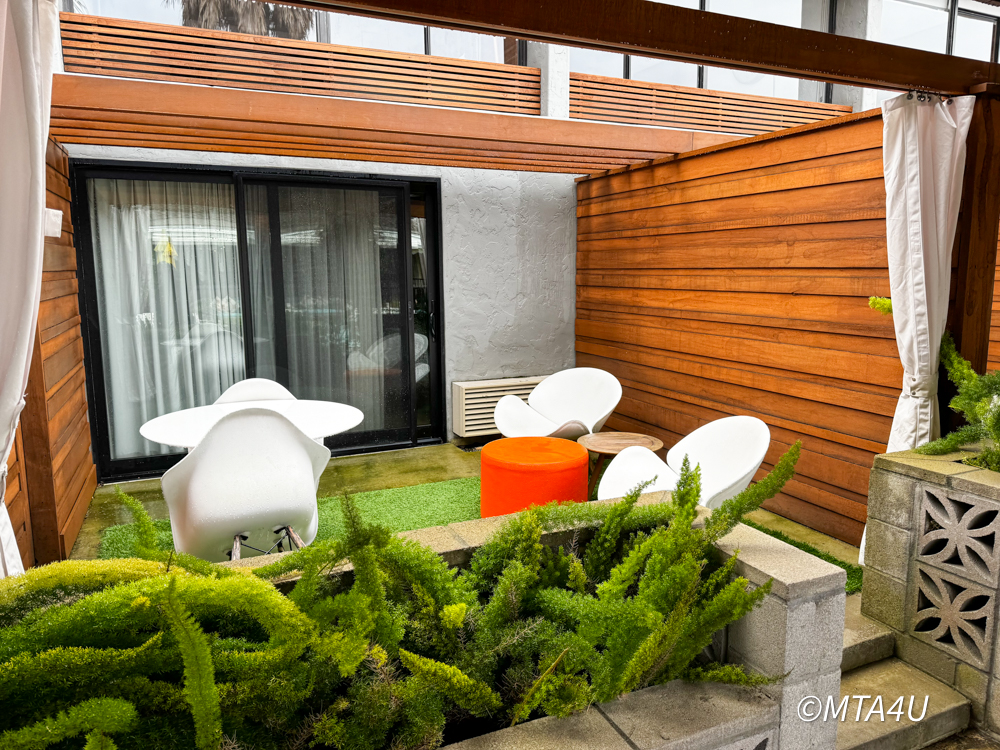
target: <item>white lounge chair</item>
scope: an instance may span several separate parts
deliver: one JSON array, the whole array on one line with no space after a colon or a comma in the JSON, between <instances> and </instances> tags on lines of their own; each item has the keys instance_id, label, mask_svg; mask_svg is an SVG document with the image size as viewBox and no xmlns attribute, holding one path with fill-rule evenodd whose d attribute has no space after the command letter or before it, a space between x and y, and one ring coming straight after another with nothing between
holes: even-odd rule
<instances>
[{"instance_id":1,"label":"white lounge chair","mask_svg":"<svg viewBox=\"0 0 1000 750\"><path fill-rule=\"evenodd\" d=\"M608 372L594 368L573 368L556 373L546 378L533 389L526 404L521 398L511 395L505 396L498 401L494 411L494 420L503 437L556 437L574 440L580 436L600 430L621 399L622 389L618 380Z\"/></svg>"},{"instance_id":2,"label":"white lounge chair","mask_svg":"<svg viewBox=\"0 0 1000 750\"><path fill-rule=\"evenodd\" d=\"M258 552L271 550L277 542L287 540L289 548L308 545L315 539L318 525L317 490L320 477L330 458L329 450L313 441L282 415L267 409L251 408L237 411L222 418L187 456L163 475L162 488L169 511L175 548L214 563L241 556L244 548Z\"/></svg>"},{"instance_id":3,"label":"white lounge chair","mask_svg":"<svg viewBox=\"0 0 1000 750\"><path fill-rule=\"evenodd\" d=\"M621 498L641 482L656 478L656 482L645 491L674 490L684 459L687 455L692 467L701 466L701 505L714 509L746 488L763 461L770 443L770 433L766 424L757 418L746 416L734 416L713 421L697 429L682 439L669 450L666 463L647 448L636 446L626 448L609 463L598 489L597 499Z\"/></svg>"},{"instance_id":4,"label":"white lounge chair","mask_svg":"<svg viewBox=\"0 0 1000 750\"><path fill-rule=\"evenodd\" d=\"M265 378L249 378L238 382L228 388L214 403L218 404L225 403L234 403L248 401L284 400L294 400L295 396L283 386L276 382Z\"/></svg>"}]
</instances>

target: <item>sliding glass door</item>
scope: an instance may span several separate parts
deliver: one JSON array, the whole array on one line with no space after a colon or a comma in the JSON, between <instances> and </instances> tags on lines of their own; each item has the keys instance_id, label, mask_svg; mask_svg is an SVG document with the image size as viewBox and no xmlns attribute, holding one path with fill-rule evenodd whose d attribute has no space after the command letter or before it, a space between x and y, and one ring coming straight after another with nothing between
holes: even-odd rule
<instances>
[{"instance_id":1,"label":"sliding glass door","mask_svg":"<svg viewBox=\"0 0 1000 750\"><path fill-rule=\"evenodd\" d=\"M87 365L93 429L102 479L156 473L179 460L178 450L143 440L138 428L154 416L213 402L227 387L246 377L265 377L283 383L298 398L344 402L362 409L365 421L348 433L327 439L331 449L343 451L405 445L443 437L443 402L437 306L440 267L435 238L436 186L402 181L323 179L257 173L185 173L75 164L80 245L81 306L86 322Z\"/></svg>"},{"instance_id":2,"label":"sliding glass door","mask_svg":"<svg viewBox=\"0 0 1000 750\"><path fill-rule=\"evenodd\" d=\"M248 258L250 273L250 306L253 310L255 374L282 382L299 398L333 400L357 406L366 416L347 442L397 443L410 433L412 412L411 383L414 338L426 346L426 336L413 337L408 307L404 226L404 195L399 189L277 184L245 184Z\"/></svg>"}]
</instances>

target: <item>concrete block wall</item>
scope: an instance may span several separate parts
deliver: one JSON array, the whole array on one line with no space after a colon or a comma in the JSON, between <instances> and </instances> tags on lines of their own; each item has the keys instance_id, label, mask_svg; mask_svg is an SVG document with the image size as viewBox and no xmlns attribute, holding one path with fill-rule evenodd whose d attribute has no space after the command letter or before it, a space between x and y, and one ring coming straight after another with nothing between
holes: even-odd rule
<instances>
[{"instance_id":1,"label":"concrete block wall","mask_svg":"<svg viewBox=\"0 0 1000 750\"><path fill-rule=\"evenodd\" d=\"M790 750L818 750L836 746L837 722L803 721L797 715L798 705L807 696L816 696L825 702L828 696L839 697L845 611L846 571L741 524L718 544L725 557L738 551L737 572L756 586L772 580L771 590L762 605L729 628L729 658L766 675L786 675L782 681L762 689L779 704L781 718L776 746Z\"/></svg>"},{"instance_id":2,"label":"concrete block wall","mask_svg":"<svg viewBox=\"0 0 1000 750\"><path fill-rule=\"evenodd\" d=\"M908 451L876 457L870 480L865 574L861 613L894 629L897 656L969 698L974 723L995 733L1000 732L1000 681L993 675L997 665L997 612L1000 571L1000 474L960 463L970 452L928 457Z\"/></svg>"}]
</instances>

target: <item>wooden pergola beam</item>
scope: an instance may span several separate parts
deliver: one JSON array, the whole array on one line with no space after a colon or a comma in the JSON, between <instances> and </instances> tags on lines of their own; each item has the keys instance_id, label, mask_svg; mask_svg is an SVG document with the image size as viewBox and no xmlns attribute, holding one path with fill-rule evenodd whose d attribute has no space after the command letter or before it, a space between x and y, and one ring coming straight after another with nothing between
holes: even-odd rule
<instances>
[{"instance_id":1,"label":"wooden pergola beam","mask_svg":"<svg viewBox=\"0 0 1000 750\"><path fill-rule=\"evenodd\" d=\"M967 151L961 204L953 253L956 267L956 289L952 308L949 312L949 326L958 350L979 373L986 373L993 306L993 293L1000 228L1000 101L990 91L978 94L967 141Z\"/></svg>"},{"instance_id":2,"label":"wooden pergola beam","mask_svg":"<svg viewBox=\"0 0 1000 750\"><path fill-rule=\"evenodd\" d=\"M997 64L696 10L643 0L456 0L293 0L298 5L478 32L562 44L837 83L896 90L917 89L948 94L966 94L975 84L1000 83L1000 71Z\"/></svg>"}]
</instances>

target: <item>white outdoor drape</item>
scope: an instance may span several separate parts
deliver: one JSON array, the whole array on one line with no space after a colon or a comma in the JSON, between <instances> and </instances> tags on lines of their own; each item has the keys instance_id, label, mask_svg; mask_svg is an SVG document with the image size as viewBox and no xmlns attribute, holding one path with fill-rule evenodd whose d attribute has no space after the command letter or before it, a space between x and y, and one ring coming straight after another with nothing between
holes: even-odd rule
<instances>
[{"instance_id":1,"label":"white outdoor drape","mask_svg":"<svg viewBox=\"0 0 1000 750\"><path fill-rule=\"evenodd\" d=\"M912 449L940 436L937 390L939 349L947 318L952 252L960 204L968 134L975 98L970 96L947 99L912 93L890 99L882 104L884 127L883 148L889 276L897 347L904 370L902 390L895 412L887 452ZM861 550L862 563L865 547L863 538Z\"/></svg>"},{"instance_id":2,"label":"white outdoor drape","mask_svg":"<svg viewBox=\"0 0 1000 750\"><path fill-rule=\"evenodd\" d=\"M45 218L45 159L50 105L52 66L59 21L54 0L0 0L0 578L24 572L3 497L7 461L24 398L39 303Z\"/></svg>"}]
</instances>

